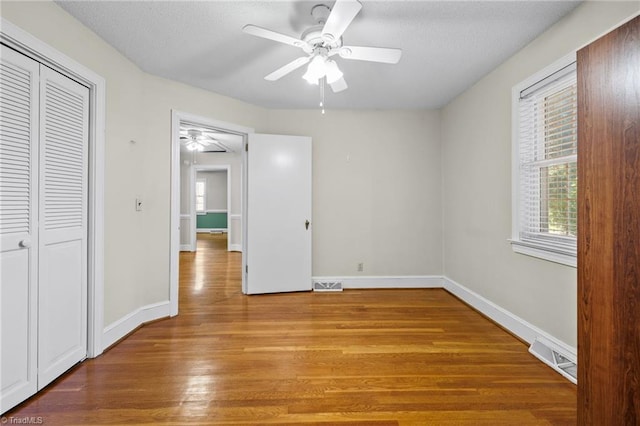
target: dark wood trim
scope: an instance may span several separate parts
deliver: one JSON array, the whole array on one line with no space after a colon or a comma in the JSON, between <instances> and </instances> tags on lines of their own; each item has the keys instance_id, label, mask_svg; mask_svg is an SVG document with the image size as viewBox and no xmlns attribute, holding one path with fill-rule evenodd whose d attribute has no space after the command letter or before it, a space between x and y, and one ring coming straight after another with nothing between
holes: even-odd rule
<instances>
[{"instance_id":1,"label":"dark wood trim","mask_svg":"<svg viewBox=\"0 0 640 426\"><path fill-rule=\"evenodd\" d=\"M579 225L578 248L578 425L640 425L640 16L632 20L580 50L577 55L578 89L578 170L579 190L578 215Z\"/></svg>"}]
</instances>

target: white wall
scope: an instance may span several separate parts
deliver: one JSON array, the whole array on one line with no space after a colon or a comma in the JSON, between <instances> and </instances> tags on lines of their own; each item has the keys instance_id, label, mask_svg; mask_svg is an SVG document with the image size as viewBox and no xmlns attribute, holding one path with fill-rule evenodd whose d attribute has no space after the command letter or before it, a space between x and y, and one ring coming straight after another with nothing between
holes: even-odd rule
<instances>
[{"instance_id":1,"label":"white wall","mask_svg":"<svg viewBox=\"0 0 640 426\"><path fill-rule=\"evenodd\" d=\"M383 276L406 275L439 275L442 271L440 135L440 116L438 111L370 111L328 110L325 116L318 110L275 110L269 112L268 131L274 133L305 135L313 138L313 276L333 276L374 275ZM358 262L364 262L364 272L357 273Z\"/></svg>"},{"instance_id":2,"label":"white wall","mask_svg":"<svg viewBox=\"0 0 640 426\"><path fill-rule=\"evenodd\" d=\"M169 243L171 120L172 109L260 129L265 115L265 110L232 99L146 74L97 36L52 2L2 2L1 16L80 63L106 78L107 100L105 163L105 302L104 317L105 327L146 305L169 300ZM136 213L134 203L136 196L143 197L144 210Z\"/></svg>"},{"instance_id":3,"label":"white wall","mask_svg":"<svg viewBox=\"0 0 640 426\"><path fill-rule=\"evenodd\" d=\"M511 87L529 76L617 25L622 20L639 10L640 2L585 2L573 12L449 104L442 110L443 206L445 275L570 345L576 347L577 311L576 269L511 252L508 240L511 230Z\"/></svg>"},{"instance_id":4,"label":"white wall","mask_svg":"<svg viewBox=\"0 0 640 426\"><path fill-rule=\"evenodd\" d=\"M227 210L227 175L226 171L203 171L197 173L197 179L204 179L205 181L206 204L205 209L208 210ZM217 154L208 154L212 156Z\"/></svg>"},{"instance_id":5,"label":"white wall","mask_svg":"<svg viewBox=\"0 0 640 426\"><path fill-rule=\"evenodd\" d=\"M191 153L181 146L180 153L180 244L181 249L191 250L191 205L191 195L190 191L191 175L191 163L189 159L191 155Z\"/></svg>"},{"instance_id":6,"label":"white wall","mask_svg":"<svg viewBox=\"0 0 640 426\"><path fill-rule=\"evenodd\" d=\"M191 156L191 153L186 154L185 150L181 150L180 153L180 214L185 215L190 214L191 208L190 186L191 162L188 158Z\"/></svg>"}]
</instances>

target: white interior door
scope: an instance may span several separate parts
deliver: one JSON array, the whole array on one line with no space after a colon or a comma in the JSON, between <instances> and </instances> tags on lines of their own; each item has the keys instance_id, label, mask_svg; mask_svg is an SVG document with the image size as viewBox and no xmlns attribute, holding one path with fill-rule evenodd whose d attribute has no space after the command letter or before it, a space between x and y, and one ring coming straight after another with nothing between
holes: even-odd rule
<instances>
[{"instance_id":1,"label":"white interior door","mask_svg":"<svg viewBox=\"0 0 640 426\"><path fill-rule=\"evenodd\" d=\"M311 258L312 238L311 227L312 199L311 195L312 181L311 160L312 156L311 141L310 137L250 134L247 162L247 214L246 291L249 294L303 291L311 290Z\"/></svg>"},{"instance_id":2,"label":"white interior door","mask_svg":"<svg viewBox=\"0 0 640 426\"><path fill-rule=\"evenodd\" d=\"M32 60L1 45L0 66L0 383L0 413L4 412L35 393L37 389L37 249L38 245L37 224L37 196L38 168L37 145L38 84L39 64Z\"/></svg>"},{"instance_id":3,"label":"white interior door","mask_svg":"<svg viewBox=\"0 0 640 426\"><path fill-rule=\"evenodd\" d=\"M88 88L42 65L40 79L40 200L38 322L38 389L42 388L72 366L86 357L87 339L87 170L88 148Z\"/></svg>"}]
</instances>

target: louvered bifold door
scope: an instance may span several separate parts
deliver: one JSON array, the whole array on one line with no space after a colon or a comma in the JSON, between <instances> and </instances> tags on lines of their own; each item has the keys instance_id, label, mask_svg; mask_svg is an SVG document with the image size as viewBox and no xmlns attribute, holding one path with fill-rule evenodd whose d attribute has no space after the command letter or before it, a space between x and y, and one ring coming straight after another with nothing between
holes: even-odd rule
<instances>
[{"instance_id":1,"label":"louvered bifold door","mask_svg":"<svg viewBox=\"0 0 640 426\"><path fill-rule=\"evenodd\" d=\"M88 147L88 89L74 81L42 65L40 84L40 215L39 278L38 385L39 390L86 356L87 338L87 169Z\"/></svg>"},{"instance_id":2,"label":"louvered bifold door","mask_svg":"<svg viewBox=\"0 0 640 426\"><path fill-rule=\"evenodd\" d=\"M0 376L0 413L4 412L35 393L37 389L37 249L38 245L37 224L37 174L38 168L37 145L38 83L39 63L1 45L0 66Z\"/></svg>"}]
</instances>

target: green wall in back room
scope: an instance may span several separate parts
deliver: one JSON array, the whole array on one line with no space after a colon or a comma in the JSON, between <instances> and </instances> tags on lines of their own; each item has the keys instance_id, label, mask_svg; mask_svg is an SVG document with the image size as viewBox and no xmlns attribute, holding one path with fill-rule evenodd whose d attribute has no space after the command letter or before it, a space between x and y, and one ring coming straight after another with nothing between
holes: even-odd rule
<instances>
[{"instance_id":1,"label":"green wall in back room","mask_svg":"<svg viewBox=\"0 0 640 426\"><path fill-rule=\"evenodd\" d=\"M208 213L203 215L198 214L196 222L198 229L213 229L211 228L220 229L227 229L227 213Z\"/></svg>"}]
</instances>

